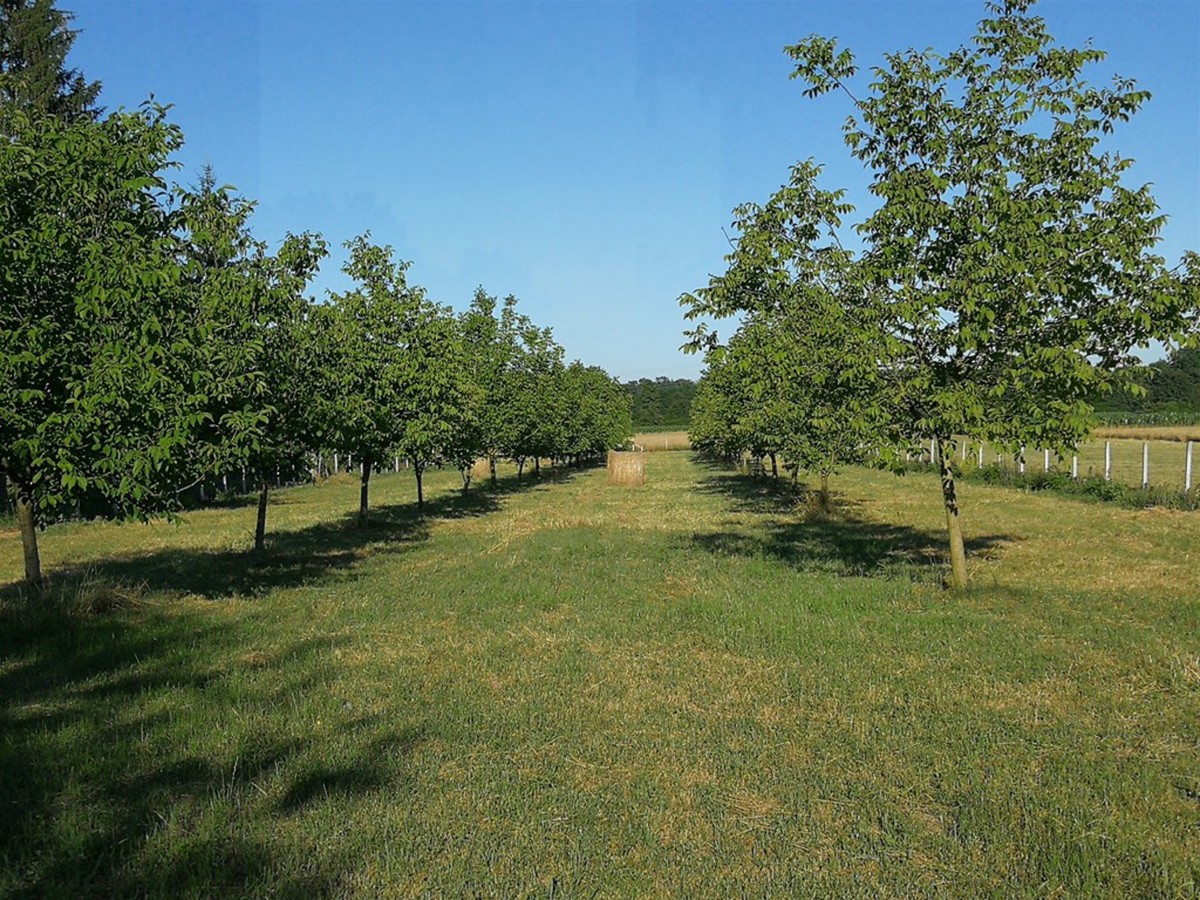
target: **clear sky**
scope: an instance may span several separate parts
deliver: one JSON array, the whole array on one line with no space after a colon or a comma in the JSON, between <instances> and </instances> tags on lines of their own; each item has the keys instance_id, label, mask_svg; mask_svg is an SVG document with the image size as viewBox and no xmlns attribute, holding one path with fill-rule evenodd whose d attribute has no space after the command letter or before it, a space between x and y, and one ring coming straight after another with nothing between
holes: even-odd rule
<instances>
[{"instance_id":1,"label":"clear sky","mask_svg":"<svg viewBox=\"0 0 1200 900\"><path fill-rule=\"evenodd\" d=\"M340 243L365 229L414 263L409 276L439 300L463 308L478 284L497 295L515 294L536 323L551 327L569 354L621 378L697 375L701 360L678 353L684 326L676 299L721 270L730 211L739 201L762 201L786 179L789 164L809 156L826 165L824 187L846 187L860 207L869 203L868 176L849 155L839 130L849 109L838 97L805 100L781 48L813 32L838 36L866 69L885 51L927 46L946 51L970 39L984 6L976 0L811 2L318 2L187 0L58 0L81 31L69 62L104 83L103 105L132 107L154 94L186 132L179 181L194 185L200 165L211 161L219 179L258 201L254 232L274 244L289 231L320 231L335 249L316 286L316 294L345 287ZM1129 75L1154 94L1150 103L1108 145L1138 160L1130 180L1153 183L1156 199L1170 218L1160 250L1171 261L1200 242L1200 0L1046 0L1038 9L1059 41L1077 46L1089 38L1111 55L1089 75L1094 83Z\"/></svg>"}]
</instances>

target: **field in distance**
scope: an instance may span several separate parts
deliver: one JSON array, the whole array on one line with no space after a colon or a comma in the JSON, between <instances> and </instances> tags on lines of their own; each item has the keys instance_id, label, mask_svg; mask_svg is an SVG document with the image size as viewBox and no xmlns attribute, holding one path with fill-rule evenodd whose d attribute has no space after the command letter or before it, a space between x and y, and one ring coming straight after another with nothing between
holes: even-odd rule
<instances>
[{"instance_id":1,"label":"field in distance","mask_svg":"<svg viewBox=\"0 0 1200 900\"><path fill-rule=\"evenodd\" d=\"M675 450L690 450L691 446L686 429L675 429L673 430L646 430L635 433L632 440L635 446L643 449L648 452Z\"/></svg>"},{"instance_id":2,"label":"field in distance","mask_svg":"<svg viewBox=\"0 0 1200 900\"><path fill-rule=\"evenodd\" d=\"M1155 510L1134 511L967 483L962 486L974 589L961 596L941 591L944 518L934 476L852 470L834 479L840 510L821 517L757 482L675 452L648 455L644 488L608 488L603 470L556 472L461 497L454 473L433 473L429 516L417 517L405 473L372 479L376 525L351 528L358 484L352 477L278 493L266 564L244 557L255 521L251 504L190 513L183 525L70 525L49 529L43 547L59 600L109 612L27 611L11 586L0 591L0 896L284 896L1189 895L1200 876L1200 564L1200 515ZM0 535L0 585L20 577L20 544Z\"/></svg>"}]
</instances>

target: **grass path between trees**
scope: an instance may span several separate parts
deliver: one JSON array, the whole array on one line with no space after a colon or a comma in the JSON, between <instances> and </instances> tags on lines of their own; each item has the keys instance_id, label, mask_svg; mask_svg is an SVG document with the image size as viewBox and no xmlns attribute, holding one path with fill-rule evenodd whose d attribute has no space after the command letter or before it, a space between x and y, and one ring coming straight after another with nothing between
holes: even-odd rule
<instances>
[{"instance_id":1,"label":"grass path between trees","mask_svg":"<svg viewBox=\"0 0 1200 900\"><path fill-rule=\"evenodd\" d=\"M0 587L0 896L284 896L1191 895L1200 879L1200 514L1122 509L971 484L962 487L974 587L965 596L943 592L941 503L933 476L851 471L834 479L840 510L817 517L762 483L696 462L684 452L650 454L645 488L608 488L603 470L548 474L542 481L458 495L454 473L434 474L430 515L417 518L405 474L372 478L375 525L354 530L355 479L284 491L272 500L268 562L248 558L255 509L243 504L189 514L184 525L61 525L44 535L44 560L56 579L51 602L30 608L14 586ZM20 577L20 544L0 533L0 585Z\"/></svg>"}]
</instances>

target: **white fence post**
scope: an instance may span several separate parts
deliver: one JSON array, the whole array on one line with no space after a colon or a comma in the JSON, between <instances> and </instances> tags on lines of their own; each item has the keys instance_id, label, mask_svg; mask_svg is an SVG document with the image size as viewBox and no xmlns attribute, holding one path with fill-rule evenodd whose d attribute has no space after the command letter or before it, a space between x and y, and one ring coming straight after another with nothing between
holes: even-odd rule
<instances>
[{"instance_id":1,"label":"white fence post","mask_svg":"<svg viewBox=\"0 0 1200 900\"><path fill-rule=\"evenodd\" d=\"M333 455L333 474L337 474L339 470L339 459L338 454L336 451Z\"/></svg>"},{"instance_id":2,"label":"white fence post","mask_svg":"<svg viewBox=\"0 0 1200 900\"><path fill-rule=\"evenodd\" d=\"M1111 481L1111 464L1112 460L1111 451L1111 442L1106 440L1105 448L1104 477L1106 481Z\"/></svg>"},{"instance_id":3,"label":"white fence post","mask_svg":"<svg viewBox=\"0 0 1200 900\"><path fill-rule=\"evenodd\" d=\"M1074 480L1078 480L1078 456L1073 454L1072 459L1072 477Z\"/></svg>"},{"instance_id":4,"label":"white fence post","mask_svg":"<svg viewBox=\"0 0 1200 900\"><path fill-rule=\"evenodd\" d=\"M1050 469L1050 453L1049 449L1044 449L1043 453L1044 459L1044 472L1048 473Z\"/></svg>"},{"instance_id":5,"label":"white fence post","mask_svg":"<svg viewBox=\"0 0 1200 900\"><path fill-rule=\"evenodd\" d=\"M933 467L937 465L937 451L938 451L936 438L931 438L930 443L930 463Z\"/></svg>"},{"instance_id":6,"label":"white fence post","mask_svg":"<svg viewBox=\"0 0 1200 900\"><path fill-rule=\"evenodd\" d=\"M984 458L985 448L984 443L981 439L980 445L978 451L978 467L982 468L984 464Z\"/></svg>"},{"instance_id":7,"label":"white fence post","mask_svg":"<svg viewBox=\"0 0 1200 900\"><path fill-rule=\"evenodd\" d=\"M394 470L397 474L400 470L400 460L398 455L394 457Z\"/></svg>"},{"instance_id":8,"label":"white fence post","mask_svg":"<svg viewBox=\"0 0 1200 900\"><path fill-rule=\"evenodd\" d=\"M1018 464L1018 468L1019 474L1025 474L1025 452L1026 450L1025 445L1021 445Z\"/></svg>"},{"instance_id":9,"label":"white fence post","mask_svg":"<svg viewBox=\"0 0 1200 900\"><path fill-rule=\"evenodd\" d=\"M1191 492L1192 487L1193 459L1193 441L1189 440L1186 445L1185 458L1185 493Z\"/></svg>"},{"instance_id":10,"label":"white fence post","mask_svg":"<svg viewBox=\"0 0 1200 900\"><path fill-rule=\"evenodd\" d=\"M1142 489L1148 489L1149 485L1149 442L1143 442L1142 467Z\"/></svg>"}]
</instances>

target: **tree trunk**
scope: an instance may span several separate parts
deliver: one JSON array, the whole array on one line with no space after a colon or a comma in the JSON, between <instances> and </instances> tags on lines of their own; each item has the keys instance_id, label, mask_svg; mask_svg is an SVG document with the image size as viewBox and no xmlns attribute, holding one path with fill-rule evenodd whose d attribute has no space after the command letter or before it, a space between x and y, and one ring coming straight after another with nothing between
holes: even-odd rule
<instances>
[{"instance_id":1,"label":"tree trunk","mask_svg":"<svg viewBox=\"0 0 1200 900\"><path fill-rule=\"evenodd\" d=\"M265 551L265 533L269 490L265 480L260 486L258 503L254 549L257 554Z\"/></svg>"},{"instance_id":2,"label":"tree trunk","mask_svg":"<svg viewBox=\"0 0 1200 900\"><path fill-rule=\"evenodd\" d=\"M541 474L540 463L540 457L535 456L535 475L539 478Z\"/></svg>"},{"instance_id":3,"label":"tree trunk","mask_svg":"<svg viewBox=\"0 0 1200 900\"><path fill-rule=\"evenodd\" d=\"M423 484L423 475L424 467L414 461L413 468L416 477L417 497L418 509L422 511L424 507Z\"/></svg>"},{"instance_id":4,"label":"tree trunk","mask_svg":"<svg viewBox=\"0 0 1200 900\"><path fill-rule=\"evenodd\" d=\"M496 461L496 456L489 456L489 466L491 483L494 488L498 485Z\"/></svg>"},{"instance_id":5,"label":"tree trunk","mask_svg":"<svg viewBox=\"0 0 1200 900\"><path fill-rule=\"evenodd\" d=\"M953 471L944 454L940 454L940 465L943 499L946 512L950 552L951 570L950 584L953 589L960 590L966 587L967 580L965 552L959 508Z\"/></svg>"},{"instance_id":6,"label":"tree trunk","mask_svg":"<svg viewBox=\"0 0 1200 900\"><path fill-rule=\"evenodd\" d=\"M827 512L831 509L829 482L829 471L822 471L821 476L819 498L820 509Z\"/></svg>"},{"instance_id":7,"label":"tree trunk","mask_svg":"<svg viewBox=\"0 0 1200 900\"><path fill-rule=\"evenodd\" d=\"M518 482L520 482L522 478L523 471L525 460L523 457L517 460L518 468Z\"/></svg>"},{"instance_id":8,"label":"tree trunk","mask_svg":"<svg viewBox=\"0 0 1200 900\"><path fill-rule=\"evenodd\" d=\"M777 459L776 454L773 452L769 454L772 464L772 475L774 480L778 482L778 472Z\"/></svg>"},{"instance_id":9,"label":"tree trunk","mask_svg":"<svg viewBox=\"0 0 1200 900\"><path fill-rule=\"evenodd\" d=\"M40 586L43 582L40 559L33 495L32 489L23 485L18 485L16 496L17 512L24 553L24 568L25 580L27 584Z\"/></svg>"},{"instance_id":10,"label":"tree trunk","mask_svg":"<svg viewBox=\"0 0 1200 900\"><path fill-rule=\"evenodd\" d=\"M360 494L360 506L358 516L358 525L361 527L366 525L368 521L369 497L369 483L371 472L371 467L370 463L364 460L362 464L362 470Z\"/></svg>"},{"instance_id":11,"label":"tree trunk","mask_svg":"<svg viewBox=\"0 0 1200 900\"><path fill-rule=\"evenodd\" d=\"M460 473L462 480L462 491L464 496L468 494L472 478L472 467L468 466L460 469Z\"/></svg>"}]
</instances>

